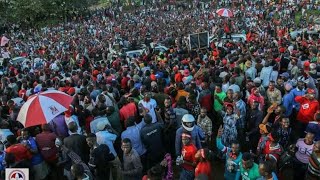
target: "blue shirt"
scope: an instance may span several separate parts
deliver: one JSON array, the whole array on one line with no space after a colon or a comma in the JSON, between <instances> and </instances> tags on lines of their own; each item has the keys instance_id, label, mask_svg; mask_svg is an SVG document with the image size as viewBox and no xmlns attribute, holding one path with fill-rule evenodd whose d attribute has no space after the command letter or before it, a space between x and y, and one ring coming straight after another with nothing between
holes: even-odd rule
<instances>
[{"instance_id":1,"label":"blue shirt","mask_svg":"<svg viewBox=\"0 0 320 180\"><path fill-rule=\"evenodd\" d=\"M260 79L262 80L262 84L264 87L268 87L270 80L271 74L273 70L273 67L271 66L267 66L269 67L263 67L260 74Z\"/></svg>"},{"instance_id":2,"label":"blue shirt","mask_svg":"<svg viewBox=\"0 0 320 180\"><path fill-rule=\"evenodd\" d=\"M5 160L5 152L2 152L0 155L0 171L5 170L5 168L6 168L4 164Z\"/></svg>"},{"instance_id":3,"label":"blue shirt","mask_svg":"<svg viewBox=\"0 0 320 180\"><path fill-rule=\"evenodd\" d=\"M90 127L91 133L96 133L100 131L97 129L97 124L100 122L106 122L104 123L110 125L110 123L107 117L99 117L95 118L91 123L90 121Z\"/></svg>"},{"instance_id":4,"label":"blue shirt","mask_svg":"<svg viewBox=\"0 0 320 180\"><path fill-rule=\"evenodd\" d=\"M203 131L199 126L195 125L194 126L194 127L192 131L191 130L191 135L193 144L198 148L196 149L200 149L202 148L201 144L201 140L205 138L205 135ZM176 140L175 145L176 155L179 156L181 155L182 144L181 139L182 139L181 137L184 130L183 126L182 128L181 126L176 132Z\"/></svg>"},{"instance_id":5,"label":"blue shirt","mask_svg":"<svg viewBox=\"0 0 320 180\"><path fill-rule=\"evenodd\" d=\"M99 145L103 144L107 145L112 153L116 158L117 154L114 148L114 145L113 144L117 137L117 135L111 133L105 130L101 131L100 131L96 133L97 142Z\"/></svg>"},{"instance_id":6,"label":"blue shirt","mask_svg":"<svg viewBox=\"0 0 320 180\"><path fill-rule=\"evenodd\" d=\"M285 94L283 97L283 106L284 106L286 110L284 114L287 118L288 117L292 114L294 101L294 98L292 93L287 93L289 94Z\"/></svg>"},{"instance_id":7,"label":"blue shirt","mask_svg":"<svg viewBox=\"0 0 320 180\"><path fill-rule=\"evenodd\" d=\"M135 149L138 153L140 156L144 154L145 154L146 150L142 142L140 134L141 129L145 126L145 123L143 119L140 123L133 126L127 127L127 129L126 130L122 132L121 137L122 140L126 138L129 138L131 141L133 149Z\"/></svg>"},{"instance_id":8,"label":"blue shirt","mask_svg":"<svg viewBox=\"0 0 320 180\"><path fill-rule=\"evenodd\" d=\"M246 116L246 103L241 99L235 103L236 108L240 111L240 118L237 120L236 125L237 128L245 128L245 124L246 124L245 120Z\"/></svg>"},{"instance_id":9,"label":"blue shirt","mask_svg":"<svg viewBox=\"0 0 320 180\"><path fill-rule=\"evenodd\" d=\"M239 179L240 177L239 163L241 162L242 158L242 153L240 152L237 156L236 158L232 158L231 155L231 148L229 147L224 146L221 139L217 137L216 139L216 143L217 147L222 153L226 155L226 161L224 177L227 180L232 180Z\"/></svg>"},{"instance_id":10,"label":"blue shirt","mask_svg":"<svg viewBox=\"0 0 320 180\"><path fill-rule=\"evenodd\" d=\"M91 99L96 99L97 98L100 93L101 95L101 90L95 89L97 90L93 90L90 94Z\"/></svg>"},{"instance_id":11,"label":"blue shirt","mask_svg":"<svg viewBox=\"0 0 320 180\"><path fill-rule=\"evenodd\" d=\"M273 179L271 180L278 180L277 176L273 171L272 173L272 177ZM268 180L264 177L261 177L256 180Z\"/></svg>"},{"instance_id":12,"label":"blue shirt","mask_svg":"<svg viewBox=\"0 0 320 180\"><path fill-rule=\"evenodd\" d=\"M319 141L320 139L320 123L316 121L310 121L307 126L306 129L307 132L311 132L315 134L315 141Z\"/></svg>"},{"instance_id":13,"label":"blue shirt","mask_svg":"<svg viewBox=\"0 0 320 180\"><path fill-rule=\"evenodd\" d=\"M2 143L6 141L7 140L7 136L12 135L14 134L8 129L0 129L0 139Z\"/></svg>"},{"instance_id":14,"label":"blue shirt","mask_svg":"<svg viewBox=\"0 0 320 180\"><path fill-rule=\"evenodd\" d=\"M38 154L33 154L31 161L32 165L36 165L40 164L43 160L40 154L41 153L36 153ZM30 137L27 141L28 144L32 150L38 150L38 148L36 142L33 137Z\"/></svg>"},{"instance_id":15,"label":"blue shirt","mask_svg":"<svg viewBox=\"0 0 320 180\"><path fill-rule=\"evenodd\" d=\"M294 98L298 96L302 96L305 95L305 90L303 89L304 90L300 90L297 88L294 89L289 92L293 95L293 99ZM293 105L294 108L298 111L300 108L300 104L298 103L294 100Z\"/></svg>"}]
</instances>

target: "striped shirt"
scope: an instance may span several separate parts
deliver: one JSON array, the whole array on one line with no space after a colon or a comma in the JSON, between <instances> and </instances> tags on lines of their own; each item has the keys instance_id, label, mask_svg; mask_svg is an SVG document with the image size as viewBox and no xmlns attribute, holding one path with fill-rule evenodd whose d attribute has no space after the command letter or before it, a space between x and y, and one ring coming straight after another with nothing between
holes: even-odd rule
<instances>
[{"instance_id":1,"label":"striped shirt","mask_svg":"<svg viewBox=\"0 0 320 180\"><path fill-rule=\"evenodd\" d=\"M308 178L313 179L312 177L315 177L315 179L318 177L320 177L320 157L318 157L315 153L311 153L313 154L309 157L308 172Z\"/></svg>"}]
</instances>

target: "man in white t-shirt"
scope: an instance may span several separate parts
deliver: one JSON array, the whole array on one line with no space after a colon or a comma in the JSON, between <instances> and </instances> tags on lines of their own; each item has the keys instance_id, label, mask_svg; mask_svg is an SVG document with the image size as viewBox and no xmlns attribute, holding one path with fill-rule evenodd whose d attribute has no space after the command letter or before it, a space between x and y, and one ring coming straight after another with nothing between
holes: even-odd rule
<instances>
[{"instance_id":1,"label":"man in white t-shirt","mask_svg":"<svg viewBox=\"0 0 320 180\"><path fill-rule=\"evenodd\" d=\"M153 99L151 98L151 94L149 93L145 93L144 98L144 99L139 101L139 104L142 104L143 107L148 110L148 114L150 114L152 118L152 123L153 123L157 122L156 113L155 114L155 109L157 106L157 102Z\"/></svg>"}]
</instances>

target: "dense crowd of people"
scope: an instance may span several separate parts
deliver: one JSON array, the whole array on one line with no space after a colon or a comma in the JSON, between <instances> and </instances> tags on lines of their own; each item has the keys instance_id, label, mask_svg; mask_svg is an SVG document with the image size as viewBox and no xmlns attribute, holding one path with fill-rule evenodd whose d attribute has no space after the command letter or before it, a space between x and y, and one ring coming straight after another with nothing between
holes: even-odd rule
<instances>
[{"instance_id":1,"label":"dense crowd of people","mask_svg":"<svg viewBox=\"0 0 320 180\"><path fill-rule=\"evenodd\" d=\"M21 30L15 25L3 34L10 40L1 49L2 64L0 74L1 78L0 99L1 106L0 137L0 168L2 172L7 168L30 168L30 179L66 179L89 180L93 179L136 180L178 179L193 180L216 179L220 176L213 173L214 165L225 163L224 180L256 180L298 179L315 180L320 178L320 119L319 92L320 70L320 42L319 33L315 35L302 31L294 38L290 36L290 32L303 29L314 32L316 26L307 12L311 9L320 10L320 4L308 4L303 1L292 3L277 3L257 0L236 2L221 1L204 4L157 4L125 11L118 7L95 11L88 17L76 17L70 22L40 29ZM73 96L73 101L67 111L57 116L47 124L25 128L17 119L21 106L33 95L53 88ZM213 38L208 48L189 50L188 34L207 31ZM215 12L218 7L228 7L234 14L233 18L220 17ZM126 57L125 50L139 49L144 43L146 49L141 56ZM160 52L152 49L152 45L160 43L168 47L168 51ZM225 38L233 34L243 34L246 38L240 41ZM302 11L301 23L295 22L295 16ZM25 61L17 62L9 61L16 57L24 57Z\"/></svg>"}]
</instances>

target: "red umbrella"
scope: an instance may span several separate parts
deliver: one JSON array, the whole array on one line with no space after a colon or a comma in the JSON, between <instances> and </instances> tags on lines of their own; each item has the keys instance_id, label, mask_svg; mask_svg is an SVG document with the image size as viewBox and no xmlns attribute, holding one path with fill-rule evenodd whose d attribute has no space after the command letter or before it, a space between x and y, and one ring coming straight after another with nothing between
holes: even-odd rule
<instances>
[{"instance_id":1,"label":"red umbrella","mask_svg":"<svg viewBox=\"0 0 320 180\"><path fill-rule=\"evenodd\" d=\"M73 97L66 94L62 92L54 90L48 90L41 93L36 94L32 96L24 103L19 112L17 119L20 122L26 127L27 127L44 124L49 122L54 118L60 114L68 110L68 108L70 105L73 99Z\"/></svg>"},{"instance_id":2,"label":"red umbrella","mask_svg":"<svg viewBox=\"0 0 320 180\"><path fill-rule=\"evenodd\" d=\"M222 9L218 9L216 12L219 16L228 17L233 17L233 12L231 10L224 8L220 8Z\"/></svg>"}]
</instances>

